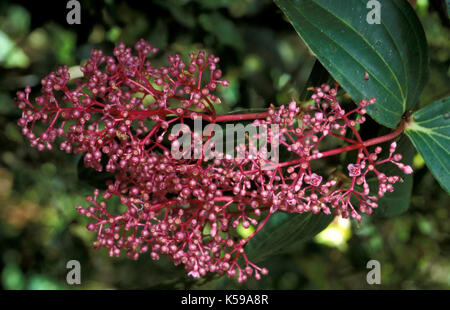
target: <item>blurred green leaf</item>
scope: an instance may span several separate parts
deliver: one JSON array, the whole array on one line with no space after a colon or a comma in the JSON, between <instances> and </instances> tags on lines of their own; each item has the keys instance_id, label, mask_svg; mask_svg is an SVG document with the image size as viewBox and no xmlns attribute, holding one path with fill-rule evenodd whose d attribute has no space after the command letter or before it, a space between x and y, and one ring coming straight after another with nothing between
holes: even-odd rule
<instances>
[{"instance_id":1,"label":"blurred green leaf","mask_svg":"<svg viewBox=\"0 0 450 310\"><path fill-rule=\"evenodd\" d=\"M27 289L32 290L51 290L62 289L62 287L51 279L46 276L42 275L34 275L30 277L29 283L27 287Z\"/></svg>"},{"instance_id":2,"label":"blurred green leaf","mask_svg":"<svg viewBox=\"0 0 450 310\"><path fill-rule=\"evenodd\" d=\"M161 49L166 47L168 44L168 35L169 37L167 23L161 19L158 19L156 22L150 35L147 40L154 46Z\"/></svg>"},{"instance_id":3,"label":"blurred green leaf","mask_svg":"<svg viewBox=\"0 0 450 310\"><path fill-rule=\"evenodd\" d=\"M208 14L201 14L199 17L199 22L205 31L212 33L221 44L225 45L230 46L238 50L242 50L244 46L244 42L239 31L235 25L232 21L226 18L217 12L215 12Z\"/></svg>"},{"instance_id":4,"label":"blurred green leaf","mask_svg":"<svg viewBox=\"0 0 450 310\"><path fill-rule=\"evenodd\" d=\"M188 4L189 0L156 0L155 3L169 10L175 20L182 25L188 28L192 28L196 25L196 20L194 16L191 11L186 9L186 4Z\"/></svg>"},{"instance_id":5,"label":"blurred green leaf","mask_svg":"<svg viewBox=\"0 0 450 310\"><path fill-rule=\"evenodd\" d=\"M218 9L224 7L228 7L235 2L237 1L235 0L198 0L199 3L204 7L210 9Z\"/></svg>"},{"instance_id":6,"label":"blurred green leaf","mask_svg":"<svg viewBox=\"0 0 450 310\"><path fill-rule=\"evenodd\" d=\"M117 41L120 36L121 32L121 28L117 27L119 26L114 26L106 33L106 37L109 41L113 42L117 42Z\"/></svg>"},{"instance_id":7,"label":"blurred green leaf","mask_svg":"<svg viewBox=\"0 0 450 310\"><path fill-rule=\"evenodd\" d=\"M450 0L444 0L445 2L445 3L447 10L447 17L450 18Z\"/></svg>"},{"instance_id":8,"label":"blurred green leaf","mask_svg":"<svg viewBox=\"0 0 450 310\"><path fill-rule=\"evenodd\" d=\"M27 55L12 41L6 33L0 30L0 64L7 68L15 68L13 67L25 68L29 66L29 59Z\"/></svg>"},{"instance_id":9,"label":"blurred green leaf","mask_svg":"<svg viewBox=\"0 0 450 310\"><path fill-rule=\"evenodd\" d=\"M56 24L52 24L48 27L49 29L49 33L52 40L52 44L55 46L54 51L57 57L60 64L70 65L74 64L74 57L73 53L75 49L76 39L76 33L67 30Z\"/></svg>"},{"instance_id":10,"label":"blurred green leaf","mask_svg":"<svg viewBox=\"0 0 450 310\"><path fill-rule=\"evenodd\" d=\"M5 92L0 92L0 113L5 115L9 113L14 112L16 111L16 107L13 102L12 98Z\"/></svg>"},{"instance_id":11,"label":"blurred green leaf","mask_svg":"<svg viewBox=\"0 0 450 310\"><path fill-rule=\"evenodd\" d=\"M8 24L6 29L12 34L19 36L25 35L28 31L30 26L31 18L30 13L24 7L17 5L13 5L8 8L7 13L8 18L7 20Z\"/></svg>"},{"instance_id":12,"label":"blurred green leaf","mask_svg":"<svg viewBox=\"0 0 450 310\"><path fill-rule=\"evenodd\" d=\"M11 290L19 290L24 288L25 281L22 273L20 269L16 264L12 263L6 265L2 272L2 283L5 288Z\"/></svg>"}]
</instances>

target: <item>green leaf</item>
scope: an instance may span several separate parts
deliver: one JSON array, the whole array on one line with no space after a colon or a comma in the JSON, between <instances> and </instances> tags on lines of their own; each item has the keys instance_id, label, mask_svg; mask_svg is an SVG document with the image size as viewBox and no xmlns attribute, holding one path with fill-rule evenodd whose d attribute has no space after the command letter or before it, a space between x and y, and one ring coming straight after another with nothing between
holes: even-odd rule
<instances>
[{"instance_id":1,"label":"green leaf","mask_svg":"<svg viewBox=\"0 0 450 310\"><path fill-rule=\"evenodd\" d=\"M297 32L323 65L357 103L362 99L374 97L378 100L375 105L368 107L368 112L378 123L394 129L405 111L411 109L416 103L428 77L428 60L426 39L422 26L414 11L406 0L380 0L381 4L380 14L381 24L368 24L366 17L371 10L366 7L368 1L362 0L274 0L287 17ZM369 75L369 81L364 79L366 71Z\"/></svg>"},{"instance_id":2,"label":"green leaf","mask_svg":"<svg viewBox=\"0 0 450 310\"><path fill-rule=\"evenodd\" d=\"M445 2L445 6L447 10L447 17L450 18L450 0L444 0Z\"/></svg>"},{"instance_id":3,"label":"green leaf","mask_svg":"<svg viewBox=\"0 0 450 310\"><path fill-rule=\"evenodd\" d=\"M413 113L411 121L407 124L405 132L409 137L416 148L435 177L444 189L450 194L450 97L437 101Z\"/></svg>"},{"instance_id":4,"label":"green leaf","mask_svg":"<svg viewBox=\"0 0 450 310\"><path fill-rule=\"evenodd\" d=\"M268 109L266 108L239 108L241 109L236 109L226 114L232 115L239 114L262 113L265 112L267 112ZM241 122L240 120L239 122Z\"/></svg>"},{"instance_id":5,"label":"green leaf","mask_svg":"<svg viewBox=\"0 0 450 310\"><path fill-rule=\"evenodd\" d=\"M28 57L21 48L17 46L13 41L7 34L0 30L0 65L1 65L7 68L14 68L16 67L20 68L24 68L28 67L30 62Z\"/></svg>"},{"instance_id":6,"label":"green leaf","mask_svg":"<svg viewBox=\"0 0 450 310\"><path fill-rule=\"evenodd\" d=\"M182 0L181 1L173 0L155 0L156 4L169 10L174 19L181 25L188 28L193 28L196 24L196 19L191 9L185 5L190 1L186 1Z\"/></svg>"},{"instance_id":7,"label":"green leaf","mask_svg":"<svg viewBox=\"0 0 450 310\"><path fill-rule=\"evenodd\" d=\"M388 192L378 200L378 207L375 211L373 215L386 217L399 215L404 212L409 208L413 185L413 175L404 173L397 167L390 163L382 165L378 170L389 176L392 175L398 175L403 181L394 184L394 190L392 193ZM416 152L414 147L406 136L402 136L397 142L397 146L396 153L402 154L402 163L412 166L413 158ZM379 156L379 158L386 158L388 155L389 147L392 141L379 146L383 147L383 151ZM375 177L368 180L369 188L378 190L378 179ZM377 195L377 192L372 193Z\"/></svg>"},{"instance_id":8,"label":"green leaf","mask_svg":"<svg viewBox=\"0 0 450 310\"><path fill-rule=\"evenodd\" d=\"M213 34L217 39L219 43L232 47L239 50L242 50L244 45L244 41L238 29L234 23L230 20L226 18L218 12L216 12L209 14L201 14L198 19L200 24L204 30Z\"/></svg>"},{"instance_id":9,"label":"green leaf","mask_svg":"<svg viewBox=\"0 0 450 310\"><path fill-rule=\"evenodd\" d=\"M77 168L77 172L78 180L90 185L96 188L101 189L106 189L106 180L114 180L114 175L111 173L105 171L99 172L92 168L88 168L84 166L84 155L77 155L76 159L75 157ZM102 162L104 168L107 163L106 155L102 155Z\"/></svg>"},{"instance_id":10,"label":"green leaf","mask_svg":"<svg viewBox=\"0 0 450 310\"><path fill-rule=\"evenodd\" d=\"M270 218L261 231L250 240L246 248L246 253L250 260L257 262L262 261L271 256L282 253L287 252L302 242L312 238L318 233L327 227L334 217L333 215L326 215L322 213L318 214L314 214L310 212L301 214L296 214L280 212L275 212Z\"/></svg>"}]
</instances>

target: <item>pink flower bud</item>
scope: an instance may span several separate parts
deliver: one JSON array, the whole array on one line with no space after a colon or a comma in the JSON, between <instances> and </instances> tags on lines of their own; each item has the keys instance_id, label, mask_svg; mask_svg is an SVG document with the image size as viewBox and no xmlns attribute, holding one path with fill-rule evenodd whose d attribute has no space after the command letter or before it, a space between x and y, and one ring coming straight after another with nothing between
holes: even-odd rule
<instances>
[{"instance_id":1,"label":"pink flower bud","mask_svg":"<svg viewBox=\"0 0 450 310\"><path fill-rule=\"evenodd\" d=\"M390 153L393 153L395 150L397 146L397 143L396 142L392 142L392 144L390 146Z\"/></svg>"},{"instance_id":2,"label":"pink flower bud","mask_svg":"<svg viewBox=\"0 0 450 310\"><path fill-rule=\"evenodd\" d=\"M411 174L413 171L414 170L410 167L412 166L406 165L405 165L402 170L405 174Z\"/></svg>"}]
</instances>

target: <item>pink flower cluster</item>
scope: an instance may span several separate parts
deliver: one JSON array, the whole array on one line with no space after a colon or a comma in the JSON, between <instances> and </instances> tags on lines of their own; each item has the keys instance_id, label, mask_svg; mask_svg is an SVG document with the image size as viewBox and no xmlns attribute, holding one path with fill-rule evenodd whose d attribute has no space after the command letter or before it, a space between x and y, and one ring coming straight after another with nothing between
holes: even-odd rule
<instances>
[{"instance_id":1,"label":"pink flower cluster","mask_svg":"<svg viewBox=\"0 0 450 310\"><path fill-rule=\"evenodd\" d=\"M114 174L114 179L107 181L107 189L101 195L99 189L87 198L89 207L77 206L77 211L93 220L86 229L97 232L96 249L107 248L111 257L124 253L137 260L141 254L149 253L152 259L159 259L163 253L177 265L182 263L190 276L199 277L211 272L238 278L239 283L253 276L258 279L269 271L252 263L245 253L246 245L264 226L274 212L302 213L306 212L334 214L361 220L361 213L371 213L377 206L377 198L394 189L393 184L401 179L397 176L387 176L378 170L379 165L389 162L395 164L406 173L412 173L411 167L400 163L401 154L394 154L396 146L393 142L387 159L377 159L382 149L378 146L371 153L367 148L383 140L362 141L355 127L365 121L366 105L374 103L376 99L362 100L356 108L348 112L344 111L336 98L338 88L325 85L316 88L309 105L302 105L292 102L286 107L270 108L264 113L237 115L216 115L214 106L221 101L214 93L218 85L227 86L229 82L221 80L222 72L217 68L218 58L201 52L191 54L189 63L183 62L179 55L169 56L169 67L154 67L147 56L158 51L142 39L135 44L136 55L122 43L113 50L114 57L106 56L99 50L93 50L87 64L81 67L84 77L71 81L67 67L61 67L42 80L42 94L32 102L29 87L17 94L16 103L23 112L18 124L23 127L22 132L38 150L51 149L57 141L60 149L68 153L84 154L84 166ZM277 139L282 147L293 155L291 160L279 163L271 169L262 169L264 158L258 151L244 150L245 158L174 159L167 145L169 127L198 117L211 123L252 119L254 125L263 126L279 125L281 129L277 137L268 134L267 140ZM342 182L334 176L326 178L311 169L311 161L351 150L358 150L357 162L348 166L348 180ZM113 213L105 202L114 196L119 196L123 210ZM321 150L324 139L334 139L346 145L332 150ZM253 227L255 232L244 238L235 232L239 225L245 228ZM378 189L370 188L366 178L369 173L378 177ZM245 143L235 147L245 150ZM38 123L45 124L44 129L39 129ZM355 135L349 139L348 130Z\"/></svg>"}]
</instances>

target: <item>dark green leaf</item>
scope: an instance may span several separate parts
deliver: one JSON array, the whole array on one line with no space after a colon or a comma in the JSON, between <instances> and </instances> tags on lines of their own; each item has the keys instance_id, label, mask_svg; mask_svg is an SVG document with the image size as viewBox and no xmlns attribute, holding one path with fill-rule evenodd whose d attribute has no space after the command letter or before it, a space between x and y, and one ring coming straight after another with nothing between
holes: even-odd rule
<instances>
[{"instance_id":1,"label":"dark green leaf","mask_svg":"<svg viewBox=\"0 0 450 310\"><path fill-rule=\"evenodd\" d=\"M450 18L450 0L443 0L445 1L445 5L447 12L447 17Z\"/></svg>"},{"instance_id":2,"label":"dark green leaf","mask_svg":"<svg viewBox=\"0 0 450 310\"><path fill-rule=\"evenodd\" d=\"M377 103L368 109L368 113L379 123L391 128L395 128L405 111L411 109L416 103L428 77L428 59L426 38L422 27L414 11L406 0L381 0L381 24L367 24L366 17L371 9L366 9L367 1L363 0L347 0L343 1L329 0L274 0L288 18L298 33L323 65L357 103L362 99L376 97ZM364 79L366 71L369 75L369 81Z\"/></svg>"},{"instance_id":3,"label":"dark green leaf","mask_svg":"<svg viewBox=\"0 0 450 310\"><path fill-rule=\"evenodd\" d=\"M298 245L300 242L308 240L327 227L334 217L331 215L307 213L299 214L290 214L282 212L276 212L271 217L263 229L250 240L246 249L246 253L250 260L255 262L262 261L270 256L286 252L292 249L294 245Z\"/></svg>"},{"instance_id":4,"label":"dark green leaf","mask_svg":"<svg viewBox=\"0 0 450 310\"><path fill-rule=\"evenodd\" d=\"M268 109L266 108L243 108L239 109L236 109L226 114L234 115L237 114L243 114L258 113L262 113L267 112Z\"/></svg>"},{"instance_id":5,"label":"dark green leaf","mask_svg":"<svg viewBox=\"0 0 450 310\"><path fill-rule=\"evenodd\" d=\"M413 113L412 119L407 126L405 131L423 158L428 167L441 185L450 194L450 97L446 98L431 104Z\"/></svg>"},{"instance_id":6,"label":"dark green leaf","mask_svg":"<svg viewBox=\"0 0 450 310\"><path fill-rule=\"evenodd\" d=\"M191 28L195 27L196 21L195 17L192 11L186 5L190 1L180 0L181 1L173 0L154 0L157 4L169 10L175 20L180 24L186 27Z\"/></svg>"},{"instance_id":7,"label":"dark green leaf","mask_svg":"<svg viewBox=\"0 0 450 310\"><path fill-rule=\"evenodd\" d=\"M199 17L199 21L200 25L204 28L204 30L213 34L221 44L230 46L234 48L239 50L243 48L244 44L243 38L233 22L223 16L219 12L215 12L210 14L201 14Z\"/></svg>"},{"instance_id":8,"label":"dark green leaf","mask_svg":"<svg viewBox=\"0 0 450 310\"><path fill-rule=\"evenodd\" d=\"M111 173L105 171L99 172L92 168L88 168L84 166L84 155L78 155L76 160L77 168L77 172L78 180L86 183L99 189L106 189L106 180L114 180L114 175ZM105 155L103 155L102 160L103 166L106 166L107 160Z\"/></svg>"},{"instance_id":9,"label":"dark green leaf","mask_svg":"<svg viewBox=\"0 0 450 310\"><path fill-rule=\"evenodd\" d=\"M323 83L327 83L329 80L330 76L328 72L318 60L316 60L313 67L310 75L301 93L299 99L302 101L308 101L313 93L313 92L307 89L310 87L314 87L319 86Z\"/></svg>"}]
</instances>

